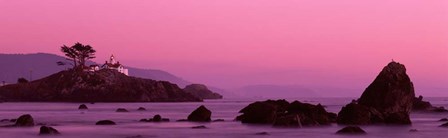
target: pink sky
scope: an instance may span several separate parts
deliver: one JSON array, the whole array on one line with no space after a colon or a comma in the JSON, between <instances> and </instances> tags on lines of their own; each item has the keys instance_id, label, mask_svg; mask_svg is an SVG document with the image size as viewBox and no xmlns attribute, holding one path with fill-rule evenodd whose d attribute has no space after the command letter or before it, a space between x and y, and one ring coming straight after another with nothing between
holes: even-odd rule
<instances>
[{"instance_id":1,"label":"pink sky","mask_svg":"<svg viewBox=\"0 0 448 138\"><path fill-rule=\"evenodd\" d=\"M359 89L364 89L384 66L393 59L406 65L416 88L421 91L416 93L442 94L448 89L448 0L377 0L373 1L351 0L199 0L78 0L0 0L0 53L28 53L43 52L59 54L59 46L72 44L78 41L82 43L92 45L98 52L96 61L103 62L113 52L122 63L130 66L165 70L191 81L227 88L251 84L289 84L334 86ZM444 91L433 90L444 87Z\"/></svg>"}]
</instances>

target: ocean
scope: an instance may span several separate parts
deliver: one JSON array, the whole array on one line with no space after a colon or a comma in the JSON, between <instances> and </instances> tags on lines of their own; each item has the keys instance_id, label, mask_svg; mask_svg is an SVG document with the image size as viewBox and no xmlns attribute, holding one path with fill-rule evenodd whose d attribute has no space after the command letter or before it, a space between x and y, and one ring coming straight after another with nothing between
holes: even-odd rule
<instances>
[{"instance_id":1,"label":"ocean","mask_svg":"<svg viewBox=\"0 0 448 138\"><path fill-rule=\"evenodd\" d=\"M318 138L327 137L331 138L350 137L354 136L340 135L334 133L345 126L334 124L330 126L298 128L275 128L269 125L252 125L244 124L232 120L239 114L238 111L252 102L266 100L268 99L224 99L220 100L207 100L201 103L93 103L95 104L85 103L89 109L84 111L78 110L78 106L83 103L8 103L10 102L0 103L0 119L13 119L18 117L23 114L31 114L36 124L45 124L55 128L62 134L55 136L49 136L47 137L79 138L191 138L257 138L261 137L269 138L273 137L284 138L301 137ZM430 138L437 137L448 137L448 128L437 127L445 122L438 122L441 118L448 117L448 113L412 113L411 116L413 124L410 126L387 126L383 125L369 126L361 126L368 134L361 137L392 137L413 138L426 137ZM354 98L289 98L288 101L298 100L304 102L315 104L320 103L326 107L327 111L338 113L342 106L350 102ZM26 128L4 127L0 127L0 138L22 138L45 137L48 136L38 136L40 126ZM205 105L208 109L212 111L212 120L224 118L225 122L196 123L192 122L176 122L176 120L182 119L186 119L188 115L200 105ZM146 118L150 118L159 113L164 118L170 118L170 122L153 123L145 122L139 122L140 119ZM424 98L430 101L433 105L448 107L448 98ZM115 121L118 125L110 126L99 126L95 125L96 122L105 119ZM125 108L131 112L114 112L118 108ZM207 129L192 129L191 127L205 125ZM140 107L144 107L148 111L136 111ZM10 122L1 122L0 126L11 124ZM261 132L267 132L269 135L255 135ZM417 129L417 132L410 132L411 129Z\"/></svg>"}]
</instances>

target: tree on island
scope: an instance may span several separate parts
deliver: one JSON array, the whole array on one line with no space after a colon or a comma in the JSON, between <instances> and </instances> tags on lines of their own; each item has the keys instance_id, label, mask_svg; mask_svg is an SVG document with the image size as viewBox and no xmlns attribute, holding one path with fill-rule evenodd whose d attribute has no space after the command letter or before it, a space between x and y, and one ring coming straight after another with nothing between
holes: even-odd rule
<instances>
[{"instance_id":1,"label":"tree on island","mask_svg":"<svg viewBox=\"0 0 448 138\"><path fill-rule=\"evenodd\" d=\"M63 52L67 58L67 60L69 60L73 62L73 67L76 68L82 69L85 65L85 63L87 60L95 58L95 54L96 50L94 50L92 46L88 45L84 45L78 42L72 46L68 47L70 46L63 45L61 48L61 52ZM62 62L57 62L58 65L66 65Z\"/></svg>"}]
</instances>

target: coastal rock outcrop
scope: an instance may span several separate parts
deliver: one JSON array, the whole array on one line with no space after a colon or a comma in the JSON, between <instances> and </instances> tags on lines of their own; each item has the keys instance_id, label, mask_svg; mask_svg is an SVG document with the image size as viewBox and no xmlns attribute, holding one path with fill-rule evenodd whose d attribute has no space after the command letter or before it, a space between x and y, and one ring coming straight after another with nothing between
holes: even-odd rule
<instances>
[{"instance_id":1,"label":"coastal rock outcrop","mask_svg":"<svg viewBox=\"0 0 448 138\"><path fill-rule=\"evenodd\" d=\"M412 124L409 115L412 109L413 103L415 96L413 84L406 72L405 66L396 62L391 62L385 67L383 69L373 82L369 85L358 100L351 103L342 108L338 115L337 123L342 124L372 124L376 123L395 124Z\"/></svg>"},{"instance_id":2,"label":"coastal rock outcrop","mask_svg":"<svg viewBox=\"0 0 448 138\"><path fill-rule=\"evenodd\" d=\"M187 119L188 121L199 122L210 122L211 120L211 114L213 113L204 106L202 105L199 107L190 114Z\"/></svg>"},{"instance_id":3,"label":"coastal rock outcrop","mask_svg":"<svg viewBox=\"0 0 448 138\"><path fill-rule=\"evenodd\" d=\"M127 76L115 70L103 69L95 72L87 72L71 70L67 70L56 73L47 77L24 84L13 84L0 87L0 94L1 100L17 102L19 101L36 102L200 102L202 100L188 93L187 93L176 85L165 81L158 81Z\"/></svg>"},{"instance_id":4,"label":"coastal rock outcrop","mask_svg":"<svg viewBox=\"0 0 448 138\"><path fill-rule=\"evenodd\" d=\"M27 114L20 116L16 121L14 126L19 127L31 127L35 125L34 120L32 116L28 114Z\"/></svg>"},{"instance_id":5,"label":"coastal rock outcrop","mask_svg":"<svg viewBox=\"0 0 448 138\"><path fill-rule=\"evenodd\" d=\"M242 123L257 124L269 124L274 126L283 127L294 127L311 126L315 126L328 125L335 121L335 114L327 112L323 106L319 104L318 105L314 105L297 101L290 103L285 100L266 100L268 101L256 102L252 103L247 106L240 111L241 115L236 118L237 121L241 121Z\"/></svg>"},{"instance_id":6,"label":"coastal rock outcrop","mask_svg":"<svg viewBox=\"0 0 448 138\"><path fill-rule=\"evenodd\" d=\"M188 93L192 95L201 99L222 99L223 97L223 96L217 93L213 92L206 87L205 85L201 84L190 84L192 85L187 85L183 90Z\"/></svg>"},{"instance_id":7,"label":"coastal rock outcrop","mask_svg":"<svg viewBox=\"0 0 448 138\"><path fill-rule=\"evenodd\" d=\"M448 112L443 106L437 107L433 106L430 102L426 101L423 100L423 96L420 95L418 98L416 96L413 100L413 106L412 110L414 111L421 112Z\"/></svg>"},{"instance_id":8,"label":"coastal rock outcrop","mask_svg":"<svg viewBox=\"0 0 448 138\"><path fill-rule=\"evenodd\" d=\"M52 127L42 126L41 125L39 134L42 135L56 135L60 134L60 132L54 128Z\"/></svg>"}]
</instances>

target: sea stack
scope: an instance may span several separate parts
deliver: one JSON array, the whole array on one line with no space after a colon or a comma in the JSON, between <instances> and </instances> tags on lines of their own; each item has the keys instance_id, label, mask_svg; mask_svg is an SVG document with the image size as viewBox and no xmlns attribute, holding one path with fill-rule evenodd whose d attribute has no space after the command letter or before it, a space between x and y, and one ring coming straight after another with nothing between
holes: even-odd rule
<instances>
[{"instance_id":1,"label":"sea stack","mask_svg":"<svg viewBox=\"0 0 448 138\"><path fill-rule=\"evenodd\" d=\"M385 66L376 78L366 89L358 100L347 105L339 112L337 122L340 124L373 124L377 123L394 124L412 124L409 115L412 109L413 101L415 96L413 84L406 73L406 69L404 65L394 61Z\"/></svg>"}]
</instances>

